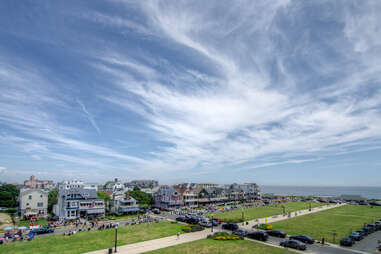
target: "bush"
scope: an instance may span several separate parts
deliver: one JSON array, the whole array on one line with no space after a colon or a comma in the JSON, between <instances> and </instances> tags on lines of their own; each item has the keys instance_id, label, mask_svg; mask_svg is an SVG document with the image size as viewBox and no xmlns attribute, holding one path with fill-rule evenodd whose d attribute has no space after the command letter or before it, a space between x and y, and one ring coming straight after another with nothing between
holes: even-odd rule
<instances>
[{"instance_id":1,"label":"bush","mask_svg":"<svg viewBox=\"0 0 381 254\"><path fill-rule=\"evenodd\" d=\"M187 233L192 232L202 231L204 228L202 226L198 225L184 225L182 228L183 231Z\"/></svg>"},{"instance_id":2,"label":"bush","mask_svg":"<svg viewBox=\"0 0 381 254\"><path fill-rule=\"evenodd\" d=\"M208 235L208 237L206 238L217 240L243 240L243 237L235 235L236 234L231 234L224 232L219 232L212 235Z\"/></svg>"}]
</instances>

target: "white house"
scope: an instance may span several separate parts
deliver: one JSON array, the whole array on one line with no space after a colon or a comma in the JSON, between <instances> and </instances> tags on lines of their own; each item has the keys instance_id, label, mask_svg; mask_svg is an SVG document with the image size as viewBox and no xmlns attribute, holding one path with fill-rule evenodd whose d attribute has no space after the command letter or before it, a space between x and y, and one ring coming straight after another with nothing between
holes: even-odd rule
<instances>
[{"instance_id":1,"label":"white house","mask_svg":"<svg viewBox=\"0 0 381 254\"><path fill-rule=\"evenodd\" d=\"M20 217L25 218L39 216L43 216L43 217L47 216L48 198L48 192L45 191L40 189L22 189L20 190L19 199L19 213Z\"/></svg>"}]
</instances>

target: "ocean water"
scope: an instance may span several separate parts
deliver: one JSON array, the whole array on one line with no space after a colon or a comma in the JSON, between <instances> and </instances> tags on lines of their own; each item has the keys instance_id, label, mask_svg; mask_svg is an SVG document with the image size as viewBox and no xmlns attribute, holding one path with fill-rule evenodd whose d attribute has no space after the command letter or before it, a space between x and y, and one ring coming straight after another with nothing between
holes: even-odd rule
<instances>
[{"instance_id":1,"label":"ocean water","mask_svg":"<svg viewBox=\"0 0 381 254\"><path fill-rule=\"evenodd\" d=\"M302 196L309 196L309 195L325 197L334 197L342 195L360 195L363 197L370 199L381 199L381 187L349 187L315 186L273 186L265 185L260 187L262 195L263 194L291 195Z\"/></svg>"}]
</instances>

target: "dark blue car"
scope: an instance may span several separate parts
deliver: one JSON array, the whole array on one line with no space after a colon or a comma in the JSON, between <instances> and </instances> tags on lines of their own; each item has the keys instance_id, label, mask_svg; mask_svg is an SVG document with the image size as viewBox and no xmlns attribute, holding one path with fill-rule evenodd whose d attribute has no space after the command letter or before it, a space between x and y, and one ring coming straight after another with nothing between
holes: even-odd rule
<instances>
[{"instance_id":1,"label":"dark blue car","mask_svg":"<svg viewBox=\"0 0 381 254\"><path fill-rule=\"evenodd\" d=\"M304 243L312 244L316 241L313 238L306 235L297 235L295 236L290 236L289 239L292 240L296 240L300 241Z\"/></svg>"}]
</instances>

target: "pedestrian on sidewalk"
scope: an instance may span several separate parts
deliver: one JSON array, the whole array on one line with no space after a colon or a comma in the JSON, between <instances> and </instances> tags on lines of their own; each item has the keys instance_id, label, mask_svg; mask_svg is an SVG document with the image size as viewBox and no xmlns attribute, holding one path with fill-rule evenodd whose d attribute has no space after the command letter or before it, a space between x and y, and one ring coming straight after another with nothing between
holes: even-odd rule
<instances>
[{"instance_id":1,"label":"pedestrian on sidewalk","mask_svg":"<svg viewBox=\"0 0 381 254\"><path fill-rule=\"evenodd\" d=\"M180 232L178 232L177 235L177 240L181 239L180 238Z\"/></svg>"}]
</instances>

